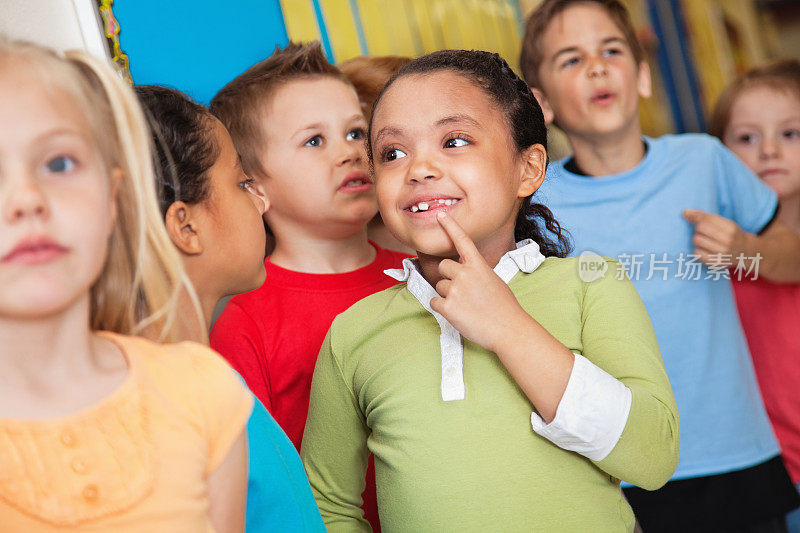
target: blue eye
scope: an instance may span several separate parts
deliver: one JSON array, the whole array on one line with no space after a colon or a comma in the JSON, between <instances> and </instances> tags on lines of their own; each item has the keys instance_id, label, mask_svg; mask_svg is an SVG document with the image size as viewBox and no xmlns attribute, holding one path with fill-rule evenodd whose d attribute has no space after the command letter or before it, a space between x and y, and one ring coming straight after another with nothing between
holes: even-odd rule
<instances>
[{"instance_id":1,"label":"blue eye","mask_svg":"<svg viewBox=\"0 0 800 533\"><path fill-rule=\"evenodd\" d=\"M568 67L576 64L579 62L579 58L575 57L566 60L562 63L562 67Z\"/></svg>"},{"instance_id":2,"label":"blue eye","mask_svg":"<svg viewBox=\"0 0 800 533\"><path fill-rule=\"evenodd\" d=\"M394 148L392 148L385 151L382 160L389 162L406 157L406 154L401 150Z\"/></svg>"},{"instance_id":3,"label":"blue eye","mask_svg":"<svg viewBox=\"0 0 800 533\"><path fill-rule=\"evenodd\" d=\"M785 131L782 134L784 138L794 140L800 138L800 130L794 129L789 129Z\"/></svg>"},{"instance_id":4,"label":"blue eye","mask_svg":"<svg viewBox=\"0 0 800 533\"><path fill-rule=\"evenodd\" d=\"M363 128L356 128L348 132L346 139L350 141L356 140L359 141L364 139L365 133Z\"/></svg>"},{"instance_id":5,"label":"blue eye","mask_svg":"<svg viewBox=\"0 0 800 533\"><path fill-rule=\"evenodd\" d=\"M462 147L471 143L465 139L459 137L455 137L445 141L445 148L453 148Z\"/></svg>"},{"instance_id":6,"label":"blue eye","mask_svg":"<svg viewBox=\"0 0 800 533\"><path fill-rule=\"evenodd\" d=\"M240 188L246 191L253 193L255 193L254 187L255 181L253 178L247 178L238 184Z\"/></svg>"},{"instance_id":7,"label":"blue eye","mask_svg":"<svg viewBox=\"0 0 800 533\"><path fill-rule=\"evenodd\" d=\"M74 170L76 166L75 160L68 156L57 156L48 161L45 166L49 172L58 173L65 173Z\"/></svg>"},{"instance_id":8,"label":"blue eye","mask_svg":"<svg viewBox=\"0 0 800 533\"><path fill-rule=\"evenodd\" d=\"M306 141L305 146L318 147L322 145L323 140L321 136L320 135L316 135Z\"/></svg>"},{"instance_id":9,"label":"blue eye","mask_svg":"<svg viewBox=\"0 0 800 533\"><path fill-rule=\"evenodd\" d=\"M615 48L611 48L603 51L603 55L606 56L621 55L622 53L623 52L619 49Z\"/></svg>"}]
</instances>

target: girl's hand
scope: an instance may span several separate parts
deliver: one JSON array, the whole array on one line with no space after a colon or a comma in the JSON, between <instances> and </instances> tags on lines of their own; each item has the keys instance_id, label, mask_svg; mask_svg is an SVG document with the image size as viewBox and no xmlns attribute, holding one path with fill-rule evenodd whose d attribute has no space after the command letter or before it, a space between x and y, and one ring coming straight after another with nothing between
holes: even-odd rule
<instances>
[{"instance_id":1,"label":"girl's hand","mask_svg":"<svg viewBox=\"0 0 800 533\"><path fill-rule=\"evenodd\" d=\"M442 315L465 337L490 351L497 353L505 337L504 331L532 320L520 305L511 290L486 262L470 238L453 218L444 213L439 213L438 221L453 242L460 257L460 263L446 258L439 265L438 269L443 278L436 284L435 289L442 297L435 297L430 301L431 308Z\"/></svg>"},{"instance_id":2,"label":"girl's hand","mask_svg":"<svg viewBox=\"0 0 800 533\"><path fill-rule=\"evenodd\" d=\"M700 210L686 209L683 213L684 218L694 226L695 232L692 241L696 248L693 253L699 256L701 261L712 266L730 266L732 261L740 254L746 252L748 234L733 221L722 216L705 212Z\"/></svg>"}]
</instances>

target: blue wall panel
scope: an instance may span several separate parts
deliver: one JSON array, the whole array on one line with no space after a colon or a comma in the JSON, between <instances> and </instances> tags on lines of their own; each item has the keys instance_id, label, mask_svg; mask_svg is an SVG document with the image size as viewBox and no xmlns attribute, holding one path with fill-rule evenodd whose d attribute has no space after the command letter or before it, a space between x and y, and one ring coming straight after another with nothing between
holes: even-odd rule
<instances>
[{"instance_id":1,"label":"blue wall panel","mask_svg":"<svg viewBox=\"0 0 800 533\"><path fill-rule=\"evenodd\" d=\"M201 103L207 104L220 88L251 65L269 56L277 45L284 46L288 41L279 0L232 0L223 2L218 0L116 0L113 5L114 13L120 24L120 47L129 56L131 74L135 83L171 86L185 92Z\"/></svg>"}]
</instances>

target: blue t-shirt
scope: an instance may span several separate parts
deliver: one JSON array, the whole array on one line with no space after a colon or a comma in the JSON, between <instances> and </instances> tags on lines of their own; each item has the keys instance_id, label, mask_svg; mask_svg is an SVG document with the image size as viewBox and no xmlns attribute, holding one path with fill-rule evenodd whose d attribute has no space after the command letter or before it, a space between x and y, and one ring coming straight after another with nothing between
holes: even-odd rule
<instances>
[{"instance_id":1,"label":"blue t-shirt","mask_svg":"<svg viewBox=\"0 0 800 533\"><path fill-rule=\"evenodd\" d=\"M712 475L751 467L780 453L761 399L726 269L709 269L692 256L694 227L681 216L684 209L697 209L730 218L747 232L758 233L773 217L777 204L777 196L717 140L701 133L645 138L648 148L645 158L633 169L619 174L600 177L580 176L564 169L565 160L550 164L544 184L533 200L548 205L563 228L571 233L575 257L586 251L620 259L649 312L678 407L680 420L680 460L673 479ZM757 260L742 257L744 268L754 268ZM736 266L737 258L729 258Z\"/></svg>"},{"instance_id":2,"label":"blue t-shirt","mask_svg":"<svg viewBox=\"0 0 800 533\"><path fill-rule=\"evenodd\" d=\"M260 401L256 399L247 426L249 461L249 473L246 518L246 532L253 533L282 531L313 532L326 532L321 516L310 488L308 480L298 454L291 442Z\"/></svg>"}]
</instances>

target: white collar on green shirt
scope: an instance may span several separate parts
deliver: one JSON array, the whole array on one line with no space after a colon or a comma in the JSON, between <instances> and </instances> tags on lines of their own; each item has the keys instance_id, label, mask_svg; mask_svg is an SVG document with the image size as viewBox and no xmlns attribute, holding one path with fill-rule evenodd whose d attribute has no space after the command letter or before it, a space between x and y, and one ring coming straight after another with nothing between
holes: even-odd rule
<instances>
[{"instance_id":1,"label":"white collar on green shirt","mask_svg":"<svg viewBox=\"0 0 800 533\"><path fill-rule=\"evenodd\" d=\"M441 329L440 340L442 367L441 393L443 401L461 400L465 398L465 387L463 377L463 347L460 333L442 316L430 308L430 300L438 295L435 290L422 276L415 261L411 259L403 259L403 269L391 269L383 271L389 276L399 281L406 281L408 289L426 310L434 316ZM507 284L520 271L530 274L543 263L546 258L541 254L538 244L531 239L526 239L517 243L517 249L507 252L494 268L495 273Z\"/></svg>"}]
</instances>

